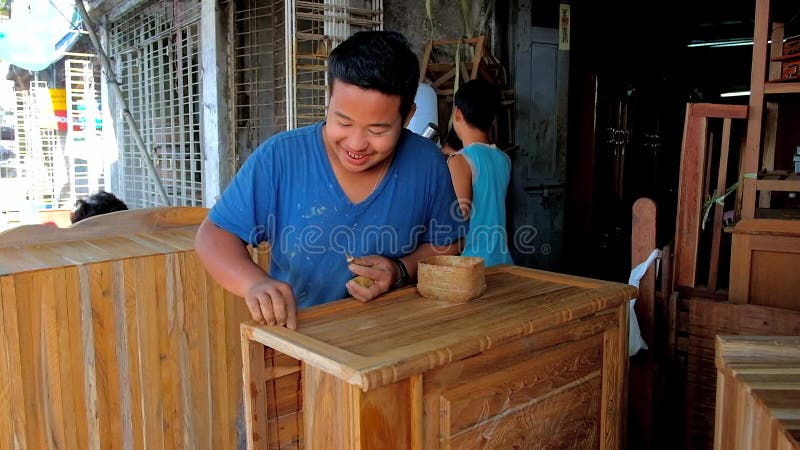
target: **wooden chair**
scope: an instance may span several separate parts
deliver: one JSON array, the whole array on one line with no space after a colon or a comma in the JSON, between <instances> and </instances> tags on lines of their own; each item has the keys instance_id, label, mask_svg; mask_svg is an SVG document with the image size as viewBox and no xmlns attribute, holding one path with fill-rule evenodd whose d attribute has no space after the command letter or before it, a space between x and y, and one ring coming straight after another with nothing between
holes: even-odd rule
<instances>
[{"instance_id":1,"label":"wooden chair","mask_svg":"<svg viewBox=\"0 0 800 450\"><path fill-rule=\"evenodd\" d=\"M700 245L704 198L722 195L726 190L728 163L730 151L732 119L747 119L747 107L738 105L723 105L700 103L687 104L682 150L675 237L674 287L693 288L697 287L698 249ZM717 203L714 207L714 213L707 287L712 291L717 289L718 281L720 245L722 233L723 205ZM711 150L714 145L714 139L709 132L709 119L723 119L718 169L716 176L716 187L711 191L712 169L713 160Z\"/></svg>"}]
</instances>

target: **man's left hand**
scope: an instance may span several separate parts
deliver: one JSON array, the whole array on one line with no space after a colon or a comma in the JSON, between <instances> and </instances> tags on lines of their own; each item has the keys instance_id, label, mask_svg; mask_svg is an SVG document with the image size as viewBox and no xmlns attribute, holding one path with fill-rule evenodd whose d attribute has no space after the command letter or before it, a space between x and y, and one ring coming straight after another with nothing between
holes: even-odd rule
<instances>
[{"instance_id":1,"label":"man's left hand","mask_svg":"<svg viewBox=\"0 0 800 450\"><path fill-rule=\"evenodd\" d=\"M400 277L399 270L394 262L388 258L377 255L371 255L354 259L348 267L350 271L356 275L360 275L371 279L375 282L369 287L365 287L352 280L348 281L346 285L347 290L351 296L360 301L364 302L368 302L388 291Z\"/></svg>"}]
</instances>

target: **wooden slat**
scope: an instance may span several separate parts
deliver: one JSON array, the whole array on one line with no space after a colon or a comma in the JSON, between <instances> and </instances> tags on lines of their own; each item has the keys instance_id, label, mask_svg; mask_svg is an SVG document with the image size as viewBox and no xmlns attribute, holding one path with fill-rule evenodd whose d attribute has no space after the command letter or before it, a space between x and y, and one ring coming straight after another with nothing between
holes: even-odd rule
<instances>
[{"instance_id":1,"label":"wooden slat","mask_svg":"<svg viewBox=\"0 0 800 450\"><path fill-rule=\"evenodd\" d=\"M0 280L0 305L2 309L0 333L2 340L0 344L6 352L6 357L0 360L0 365L4 370L0 370L3 390L8 397L9 409L0 409L0 412L6 411L0 418L4 433L8 429L9 434L4 434L1 439L7 439L18 443L23 448L30 448L28 443L25 392L26 384L23 378L20 343L20 332L18 322L18 308L15 281L14 276L2 276ZM15 445L8 445L9 450ZM10 405L14 405L13 409Z\"/></svg>"},{"instance_id":2,"label":"wooden slat","mask_svg":"<svg viewBox=\"0 0 800 450\"><path fill-rule=\"evenodd\" d=\"M272 436L268 435L267 419L267 402L265 389L266 385L264 357L265 346L251 341L243 327L241 337L243 364L243 382L245 387L244 404L244 409L246 429L246 441L248 450L265 450L269 448L269 442Z\"/></svg>"},{"instance_id":3,"label":"wooden slat","mask_svg":"<svg viewBox=\"0 0 800 450\"><path fill-rule=\"evenodd\" d=\"M748 110L747 106L739 105L713 104L705 103L693 103L691 110L691 117L696 118L716 118L739 119L743 119L747 118Z\"/></svg>"},{"instance_id":4,"label":"wooden slat","mask_svg":"<svg viewBox=\"0 0 800 450\"><path fill-rule=\"evenodd\" d=\"M703 116L695 116L694 112L695 104L688 104L687 109L682 148L679 186L678 195L678 211L676 229L675 262L676 281L679 286L694 287L696 283L696 265L701 215L702 197L702 176L706 155L705 140L707 121Z\"/></svg>"},{"instance_id":5,"label":"wooden slat","mask_svg":"<svg viewBox=\"0 0 800 450\"><path fill-rule=\"evenodd\" d=\"M714 291L717 289L717 283L719 267L720 248L722 231L722 220L724 205L719 204L715 204L714 209L711 250L709 268L708 289ZM730 148L731 119L726 118L723 122L723 126L719 165L717 176L717 183L714 196L721 196L726 190L726 182L729 152Z\"/></svg>"},{"instance_id":6,"label":"wooden slat","mask_svg":"<svg viewBox=\"0 0 800 450\"><path fill-rule=\"evenodd\" d=\"M158 299L156 291L158 276L154 257L136 259L137 306L139 304L139 329L142 354L141 368L143 392L143 419L144 439L148 448L160 449L164 447L164 434L162 430L163 414L163 403L160 386L159 322Z\"/></svg>"},{"instance_id":7,"label":"wooden slat","mask_svg":"<svg viewBox=\"0 0 800 450\"><path fill-rule=\"evenodd\" d=\"M145 356L139 350L143 345L142 317L139 310L145 306L138 303L137 292L142 286L138 285L137 278L136 262L133 258L122 261L122 269L124 276L122 289L124 290L120 305L124 310L124 324L127 341L126 363L129 369L127 378L129 382L125 388L130 399L130 418L131 424L144 424L144 410L143 406L145 401L144 391L145 387L144 380L145 375L142 370ZM134 448L145 448L145 426L136 426L131 429L130 438Z\"/></svg>"},{"instance_id":8,"label":"wooden slat","mask_svg":"<svg viewBox=\"0 0 800 450\"><path fill-rule=\"evenodd\" d=\"M204 273L204 269L198 259L193 252L184 252L178 255L181 277L184 281L183 300L186 310L186 331L188 339L188 379L191 383L190 390L191 394L189 410L189 419L193 430L191 438L195 447L211 449L213 426L211 411L211 392L212 388L210 373L210 362L208 358L211 354L209 330L208 326L209 320L208 298L205 289L205 281L203 277L196 274ZM197 324L206 324L198 327Z\"/></svg>"},{"instance_id":9,"label":"wooden slat","mask_svg":"<svg viewBox=\"0 0 800 450\"><path fill-rule=\"evenodd\" d=\"M738 175L753 174L758 173L761 144L764 109L763 97L765 92L766 66L769 28L769 0L756 0L753 49L752 53L751 76L747 130L746 147L742 155L742 172ZM742 185L742 202L741 213L742 219L753 219L755 214L756 196L755 180L744 178Z\"/></svg>"},{"instance_id":10,"label":"wooden slat","mask_svg":"<svg viewBox=\"0 0 800 450\"><path fill-rule=\"evenodd\" d=\"M36 298L31 301L41 301L41 346L37 355L42 361L44 377L42 386L47 402L43 405L46 417L48 448L66 448L66 430L64 404L62 392L62 383L70 380L61 373L61 359L67 357L60 352L61 348L59 338L60 318L57 312L57 304L62 302L56 300L55 271L43 271L38 273L39 292ZM70 410L65 413L72 416L73 412Z\"/></svg>"},{"instance_id":11,"label":"wooden slat","mask_svg":"<svg viewBox=\"0 0 800 450\"><path fill-rule=\"evenodd\" d=\"M625 432L624 423L622 419L626 413L626 406L625 383L628 366L627 348L628 336L628 326L622 326L607 330L604 334L601 411L600 416L600 448L604 450L614 450L623 448ZM621 305L617 311L619 324L628 324L628 305Z\"/></svg>"},{"instance_id":12,"label":"wooden slat","mask_svg":"<svg viewBox=\"0 0 800 450\"><path fill-rule=\"evenodd\" d=\"M648 269L640 281L638 297L634 306L642 338L651 347L631 362L629 380L630 405L629 418L631 429L631 443L634 447L651 448L653 436L654 394L654 365L653 352L655 348L655 295L656 291L655 280L655 264ZM632 268L645 261L656 247L656 235L657 213L655 202L647 198L640 198L634 203L632 213L632 235L631 262Z\"/></svg>"},{"instance_id":13,"label":"wooden slat","mask_svg":"<svg viewBox=\"0 0 800 450\"><path fill-rule=\"evenodd\" d=\"M119 395L120 389L120 374L116 356L116 344L120 331L116 326L112 285L112 275L113 269L111 263L92 264L88 267L89 287L91 299L92 321L92 333L94 350L94 363L93 372L97 394L96 399L96 407L99 429L100 447L104 449L120 449L122 438L122 425L119 413L121 407Z\"/></svg>"},{"instance_id":14,"label":"wooden slat","mask_svg":"<svg viewBox=\"0 0 800 450\"><path fill-rule=\"evenodd\" d=\"M19 349L20 353L21 371L24 392L22 405L24 409L25 421L24 429L27 434L28 445L32 448L45 448L47 444L43 411L43 404L45 400L42 395L41 364L41 359L34 356L40 353L40 304L37 300L38 287L36 274L26 273L14 276L17 297Z\"/></svg>"}]
</instances>

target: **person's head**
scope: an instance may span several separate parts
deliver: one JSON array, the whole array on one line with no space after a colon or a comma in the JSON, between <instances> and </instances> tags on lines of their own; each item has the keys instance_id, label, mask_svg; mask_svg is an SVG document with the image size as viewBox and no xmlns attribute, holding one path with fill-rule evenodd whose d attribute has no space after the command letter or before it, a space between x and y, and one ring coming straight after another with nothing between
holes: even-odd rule
<instances>
[{"instance_id":1,"label":"person's head","mask_svg":"<svg viewBox=\"0 0 800 450\"><path fill-rule=\"evenodd\" d=\"M419 77L419 63L406 40L400 33L384 31L365 31L356 33L336 47L330 54L328 60L330 87L330 97L324 134L326 148L333 153L345 169L352 172L361 172L375 168L393 153L404 127L411 115Z\"/></svg>"},{"instance_id":2,"label":"person's head","mask_svg":"<svg viewBox=\"0 0 800 450\"><path fill-rule=\"evenodd\" d=\"M454 126L455 128L457 121L460 126L464 123L469 126L488 134L496 114L500 103L500 93L498 88L483 79L476 79L467 82L459 88L454 97L455 115Z\"/></svg>"},{"instance_id":3,"label":"person's head","mask_svg":"<svg viewBox=\"0 0 800 450\"><path fill-rule=\"evenodd\" d=\"M390 96L399 96L399 111L401 118L406 119L413 107L419 81L419 62L417 56L412 51L408 42L402 34L392 31L361 31L354 34L331 51L328 60L328 71L332 97L338 81L357 86L363 89L374 90Z\"/></svg>"},{"instance_id":4,"label":"person's head","mask_svg":"<svg viewBox=\"0 0 800 450\"><path fill-rule=\"evenodd\" d=\"M76 209L71 213L70 218L73 224L89 217L119 211L128 210L127 205L111 193L101 191L83 200L76 201Z\"/></svg>"}]
</instances>

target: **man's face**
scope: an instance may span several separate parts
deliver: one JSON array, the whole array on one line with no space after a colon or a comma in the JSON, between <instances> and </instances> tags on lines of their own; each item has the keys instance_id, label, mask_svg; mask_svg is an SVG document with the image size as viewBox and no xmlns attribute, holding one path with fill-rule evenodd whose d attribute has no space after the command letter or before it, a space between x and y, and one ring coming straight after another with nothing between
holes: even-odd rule
<instances>
[{"instance_id":1,"label":"man's face","mask_svg":"<svg viewBox=\"0 0 800 450\"><path fill-rule=\"evenodd\" d=\"M333 153L344 169L353 172L365 172L375 167L393 154L403 128L403 120L399 111L401 100L400 96L384 94L376 90L366 89L334 79L323 136L327 151Z\"/></svg>"}]
</instances>

